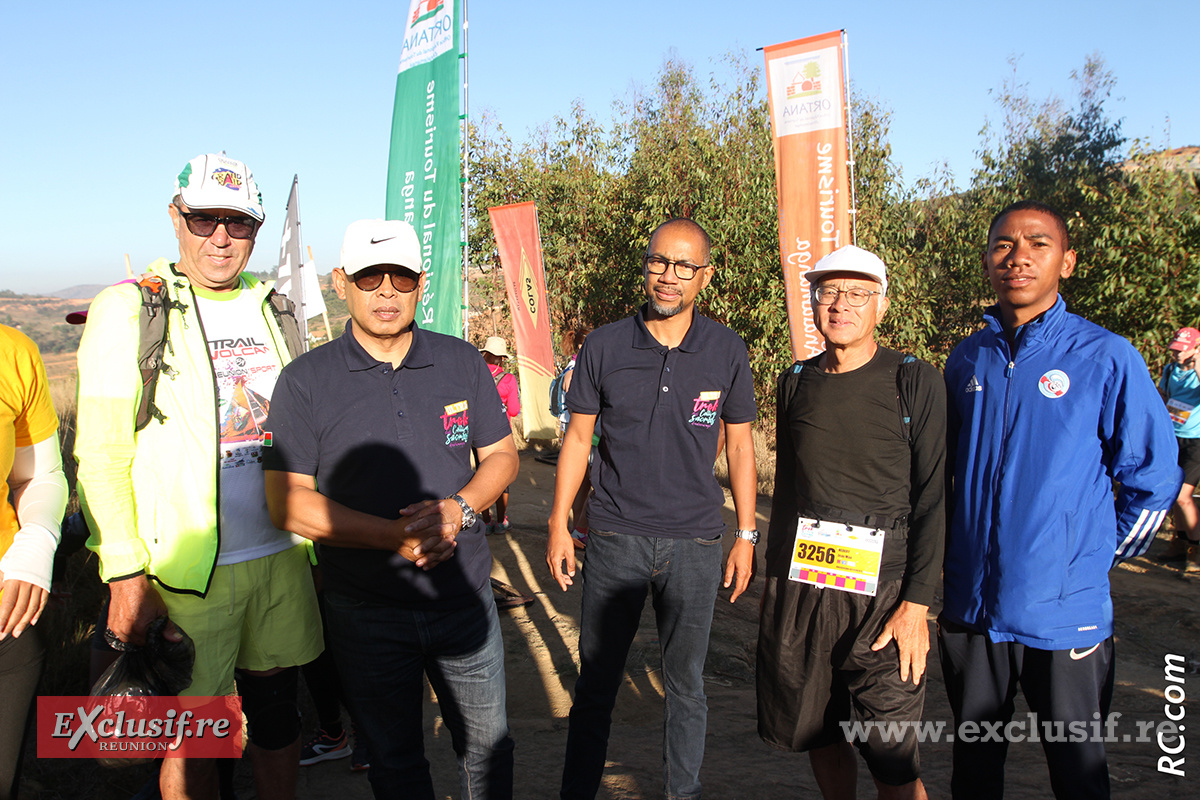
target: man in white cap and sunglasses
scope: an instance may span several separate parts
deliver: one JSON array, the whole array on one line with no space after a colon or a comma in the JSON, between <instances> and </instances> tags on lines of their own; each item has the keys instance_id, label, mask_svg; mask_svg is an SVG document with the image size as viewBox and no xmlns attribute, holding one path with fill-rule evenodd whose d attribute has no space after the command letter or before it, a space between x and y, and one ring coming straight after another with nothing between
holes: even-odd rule
<instances>
[{"instance_id":1,"label":"man in white cap and sunglasses","mask_svg":"<svg viewBox=\"0 0 1200 800\"><path fill-rule=\"evenodd\" d=\"M330 644L344 682L347 706L373 753L368 777L376 797L434 800L434 792L424 751L422 717L425 675L433 687L458 759L462 797L512 798L513 748L507 725L503 645L490 582L491 559L479 510L488 508L517 475L518 459L507 418L484 358L466 341L420 329L415 321L426 269L416 231L403 220L362 220L348 226L333 283L351 317L343 336L298 358L281 374L268 422L273 446L263 454L268 503L274 522L318 543Z\"/></svg>"},{"instance_id":2,"label":"man in white cap and sunglasses","mask_svg":"<svg viewBox=\"0 0 1200 800\"><path fill-rule=\"evenodd\" d=\"M941 376L934 367L875 343L875 329L889 307L886 267L880 257L854 246L845 246L822 258L807 274L816 327L825 338L825 351L786 370L777 383L776 478L766 552L766 584L760 626L756 669L759 733L767 743L782 750L806 752L824 798L854 797L857 767L846 724L911 722L921 718L929 634L927 612L939 581L944 530L945 396ZM885 740L880 729L867 728L855 742L867 764L880 798L923 798L915 729Z\"/></svg>"},{"instance_id":3,"label":"man in white cap and sunglasses","mask_svg":"<svg viewBox=\"0 0 1200 800\"><path fill-rule=\"evenodd\" d=\"M140 282L127 281L102 291L91 305L79 350L77 455L79 492L92 534L87 545L99 555L101 576L110 586L106 639L118 650L145 643L150 622L166 616L165 638L177 639L176 625L195 641L196 660L187 696L233 695L236 683L247 719L258 796L268 798L294 797L300 742L296 692L298 667L319 655L323 645L306 541L272 525L266 508L260 460L266 412L279 371L299 351L298 330L288 304L269 285L244 272L264 216L260 192L248 166L221 153L196 156L177 174L168 209L180 247L178 261L156 260ZM212 759L164 758L159 782L163 797L216 796L216 768ZM167 315L162 362L150 370L139 363L148 313L144 306L146 284L162 293L157 312Z\"/></svg>"}]
</instances>

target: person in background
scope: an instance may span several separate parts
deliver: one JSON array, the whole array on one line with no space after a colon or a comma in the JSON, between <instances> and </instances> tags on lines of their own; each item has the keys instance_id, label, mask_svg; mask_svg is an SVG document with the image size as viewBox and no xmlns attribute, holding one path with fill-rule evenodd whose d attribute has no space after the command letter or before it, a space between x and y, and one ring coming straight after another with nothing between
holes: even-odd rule
<instances>
[{"instance_id":1,"label":"person in background","mask_svg":"<svg viewBox=\"0 0 1200 800\"><path fill-rule=\"evenodd\" d=\"M1186 573L1200 573L1200 516L1193 496L1200 479L1200 376L1197 372L1196 358L1200 348L1200 330L1193 327L1185 327L1178 330L1168 347L1168 351L1172 359L1164 368L1159 385L1172 421L1178 446L1178 463L1184 472L1184 481L1172 510L1175 532L1175 536L1163 561L1170 563L1181 563Z\"/></svg>"},{"instance_id":2,"label":"person in background","mask_svg":"<svg viewBox=\"0 0 1200 800\"><path fill-rule=\"evenodd\" d=\"M510 420L519 415L521 410L518 384L515 376L503 369L504 361L509 358L505 340L497 335L488 338L481 352L488 366L505 410ZM487 534L506 533L511 527L507 514L509 490L507 487L496 501L496 522L492 521L490 508L482 511L480 515L485 522Z\"/></svg>"},{"instance_id":3,"label":"person in background","mask_svg":"<svg viewBox=\"0 0 1200 800\"><path fill-rule=\"evenodd\" d=\"M0 477L0 625L0 800L16 797L25 732L46 649L38 624L49 596L53 563L68 495L59 446L58 419L50 397L45 369L36 345L27 336L8 326L0 325Z\"/></svg>"},{"instance_id":4,"label":"person in background","mask_svg":"<svg viewBox=\"0 0 1200 800\"><path fill-rule=\"evenodd\" d=\"M591 491L590 473L585 475L571 506L571 530L572 542L576 549L585 549L588 537L587 500ZM564 396L569 391L574 375L574 370L579 352L591 330L590 326L581 322L563 336L564 351L570 353L568 363L564 370L562 389ZM597 418L588 464L589 469L594 460L600 437L601 421ZM563 410L559 417L560 436L564 436L570 421L571 413L569 407L563 402ZM721 444L723 448L723 427Z\"/></svg>"}]
</instances>

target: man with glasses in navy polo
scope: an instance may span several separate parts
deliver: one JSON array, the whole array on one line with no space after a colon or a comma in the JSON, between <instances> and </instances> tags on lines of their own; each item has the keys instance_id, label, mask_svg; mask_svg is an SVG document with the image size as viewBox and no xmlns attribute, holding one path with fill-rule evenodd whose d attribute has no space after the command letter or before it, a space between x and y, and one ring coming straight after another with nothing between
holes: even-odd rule
<instances>
[{"instance_id":1,"label":"man with glasses in navy polo","mask_svg":"<svg viewBox=\"0 0 1200 800\"><path fill-rule=\"evenodd\" d=\"M150 622L167 616L166 638L177 639L176 624L195 641L196 659L188 696L233 695L236 683L247 718L257 793L262 798L294 798L300 747L296 699L298 666L314 659L324 647L305 540L272 525L265 504L260 458L266 409L281 368L300 347L287 334L271 286L244 272L265 214L257 185L247 165L222 153L196 156L178 174L168 209L179 245L179 261L156 260L142 282L160 282L166 323L166 346L156 384L139 370L140 324L144 317L142 290L131 280L106 289L92 302L79 351L77 455L79 492L92 534L87 545L99 555L100 575L110 588L106 638L115 647L144 644ZM217 771L212 759L166 758L159 777L163 798L216 796ZM135 422L145 407L144 425Z\"/></svg>"},{"instance_id":2,"label":"man with glasses in navy polo","mask_svg":"<svg viewBox=\"0 0 1200 800\"><path fill-rule=\"evenodd\" d=\"M735 332L695 312L695 300L713 278L708 234L691 219L672 219L654 230L642 262L646 303L633 316L591 332L580 352L567 402L572 416L559 457L546 557L552 576L564 591L574 582L576 553L567 525L569 509L586 472L596 418L603 418L599 455L591 469L593 492L588 505L590 533L582 575L583 590L579 645L581 666L570 716L561 798L595 798L602 778L613 708L647 592L653 592L665 688L664 785L667 798L699 798L707 714L703 671L717 591L722 578L723 492L713 475L720 425L724 421L728 464L738 530L724 573L724 587L734 585L731 602L743 593L751 578L757 533L755 515L757 480L751 426L756 417L753 381L745 344Z\"/></svg>"},{"instance_id":3,"label":"man with glasses in navy polo","mask_svg":"<svg viewBox=\"0 0 1200 800\"><path fill-rule=\"evenodd\" d=\"M406 221L364 220L349 225L333 281L337 295L346 301L351 319L341 337L300 357L281 374L268 422L273 446L264 455L268 507L277 525L315 541L322 567L329 639L351 714L373 755L368 776L376 797L433 800L434 792L424 750L422 721L423 677L428 675L458 758L462 797L512 798L513 746L507 724L503 644L490 582L491 558L478 510L489 508L517 475L518 459L507 417L484 358L466 341L420 329L415 322L425 269L416 232Z\"/></svg>"}]
</instances>

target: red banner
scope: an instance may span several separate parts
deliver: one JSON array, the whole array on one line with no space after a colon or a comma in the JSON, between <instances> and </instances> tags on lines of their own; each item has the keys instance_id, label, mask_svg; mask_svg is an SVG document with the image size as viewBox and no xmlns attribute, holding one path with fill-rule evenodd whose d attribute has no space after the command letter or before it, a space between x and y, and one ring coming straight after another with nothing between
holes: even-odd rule
<instances>
[{"instance_id":1,"label":"red banner","mask_svg":"<svg viewBox=\"0 0 1200 800\"><path fill-rule=\"evenodd\" d=\"M523 436L528 439L554 439L557 435L556 419L549 411L550 387L555 375L545 280L540 247L540 235L536 207L532 201L488 209L504 275L508 299L513 318L519 375Z\"/></svg>"},{"instance_id":2,"label":"red banner","mask_svg":"<svg viewBox=\"0 0 1200 800\"><path fill-rule=\"evenodd\" d=\"M813 322L807 283L802 277L821 257L846 244L851 244L849 179L843 48L843 32L837 31L764 48L773 135L778 203L780 245L793 356L800 360L820 353L825 345Z\"/></svg>"},{"instance_id":3,"label":"red banner","mask_svg":"<svg viewBox=\"0 0 1200 800\"><path fill-rule=\"evenodd\" d=\"M94 758L113 767L161 757L240 758L242 749L242 727L241 700L238 696L169 697L147 696L38 696L37 701L37 758Z\"/></svg>"}]
</instances>

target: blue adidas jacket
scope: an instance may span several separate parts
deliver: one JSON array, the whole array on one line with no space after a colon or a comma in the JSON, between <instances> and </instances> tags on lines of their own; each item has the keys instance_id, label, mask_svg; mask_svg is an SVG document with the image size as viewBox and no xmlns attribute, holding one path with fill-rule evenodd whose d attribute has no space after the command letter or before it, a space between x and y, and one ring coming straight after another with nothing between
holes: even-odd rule
<instances>
[{"instance_id":1,"label":"blue adidas jacket","mask_svg":"<svg viewBox=\"0 0 1200 800\"><path fill-rule=\"evenodd\" d=\"M944 571L946 617L989 635L992 641L1013 641L1046 650L1090 647L1113 634L1113 613L1107 573L1115 562L1143 554L1176 497L1182 481L1171 422L1140 354L1124 339L1067 311L1062 296L1042 317L1023 326L1014 360L996 306L984 313L987 327L965 340L953 352L944 371L948 390L948 472L954 479ZM1114 505L1112 480L1121 483Z\"/></svg>"}]
</instances>

